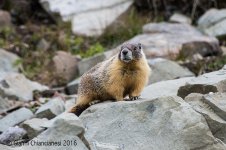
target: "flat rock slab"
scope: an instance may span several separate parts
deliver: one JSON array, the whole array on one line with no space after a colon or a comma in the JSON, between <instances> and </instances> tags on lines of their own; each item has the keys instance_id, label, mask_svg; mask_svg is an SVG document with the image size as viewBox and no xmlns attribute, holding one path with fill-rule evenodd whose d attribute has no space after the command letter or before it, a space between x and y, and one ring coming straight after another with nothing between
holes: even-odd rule
<instances>
[{"instance_id":1,"label":"flat rock slab","mask_svg":"<svg viewBox=\"0 0 226 150\"><path fill-rule=\"evenodd\" d=\"M194 110L198 112L204 116L213 135L224 142L225 144L226 142L226 121L221 118L209 104L205 102L205 99L206 95L204 95L196 93L191 93L193 94L189 94L186 98L185 96L185 101L189 103L193 108Z\"/></svg>"},{"instance_id":2,"label":"flat rock slab","mask_svg":"<svg viewBox=\"0 0 226 150\"><path fill-rule=\"evenodd\" d=\"M23 107L24 108L21 108L11 113L4 117L5 118L0 119L0 132L2 132L6 130L10 127L12 127L26 120L31 118L33 116L33 112L32 114L31 110L28 109Z\"/></svg>"},{"instance_id":3,"label":"flat rock slab","mask_svg":"<svg viewBox=\"0 0 226 150\"><path fill-rule=\"evenodd\" d=\"M141 94L141 97L144 98L152 98L150 99L166 96L176 96L179 88L182 86L183 86L189 81L194 78L192 77L188 77L186 78L177 79L173 80L161 81L150 85L144 88L144 89Z\"/></svg>"},{"instance_id":4,"label":"flat rock slab","mask_svg":"<svg viewBox=\"0 0 226 150\"><path fill-rule=\"evenodd\" d=\"M2 97L7 97L13 99L24 101L28 101L33 99L33 91L36 90L41 91L46 90L49 88L36 82L31 81L27 79L24 75L16 73L0 73L0 95L4 96Z\"/></svg>"},{"instance_id":5,"label":"flat rock slab","mask_svg":"<svg viewBox=\"0 0 226 150\"><path fill-rule=\"evenodd\" d=\"M44 124L49 120L45 118L41 119L37 118L32 118L34 119L27 120L24 122L23 122L21 126L25 129L29 138L30 139L31 139L37 136L42 132L46 129L45 128L41 126Z\"/></svg>"},{"instance_id":6,"label":"flat rock slab","mask_svg":"<svg viewBox=\"0 0 226 150\"><path fill-rule=\"evenodd\" d=\"M83 138L84 127L82 123L76 115L69 113L65 113L63 117L56 119L50 128L49 128L31 141L29 142L35 141L42 142L51 141L56 143L56 145L54 146L48 146L43 145L41 149L56 150L60 150L64 149L71 150L88 150L88 149L84 143L83 144L84 136ZM31 150L29 149L35 150L39 150L41 146L36 145L32 146L30 145L25 145L18 149L19 150Z\"/></svg>"},{"instance_id":7,"label":"flat rock slab","mask_svg":"<svg viewBox=\"0 0 226 150\"><path fill-rule=\"evenodd\" d=\"M65 108L64 101L59 97L55 97L57 98L50 99L47 103L43 105L36 111L35 115L39 118L46 118L51 119L60 114L63 112L64 112Z\"/></svg>"},{"instance_id":8,"label":"flat rock slab","mask_svg":"<svg viewBox=\"0 0 226 150\"><path fill-rule=\"evenodd\" d=\"M186 68L181 66L178 64L176 62L161 58L156 58L154 59L148 59L148 63L152 70L151 76L150 76L149 80L149 84L161 81L168 80L176 79L184 77L190 77L194 76L194 73L193 73Z\"/></svg>"},{"instance_id":9,"label":"flat rock slab","mask_svg":"<svg viewBox=\"0 0 226 150\"><path fill-rule=\"evenodd\" d=\"M224 66L221 70L209 73L207 73L192 79L185 85L180 87L178 91L178 96L185 98L188 94L192 93L196 93L207 94L210 92L226 92L226 66Z\"/></svg>"},{"instance_id":10,"label":"flat rock slab","mask_svg":"<svg viewBox=\"0 0 226 150\"><path fill-rule=\"evenodd\" d=\"M220 142L216 142L217 139L214 138L203 116L192 109L192 107L180 98L175 96L176 97L166 97L155 99L149 99L137 101L127 102L103 103L91 106L85 111L79 117L87 128L85 135L92 149L104 150L109 149L140 150L142 149L147 150L177 150L198 149L202 150L207 149L217 150L222 149L220 150L226 149L225 145Z\"/></svg>"},{"instance_id":11,"label":"flat rock slab","mask_svg":"<svg viewBox=\"0 0 226 150\"><path fill-rule=\"evenodd\" d=\"M159 57L169 58L174 59L179 55L182 50L184 45L189 46L187 45L192 45L192 48L186 50L186 52L188 51L192 51L196 50L195 52L199 53L205 56L209 54L216 54L221 53L221 49L220 49L218 40L216 38L207 36L202 34L202 33L190 25L186 24L182 24L168 23L163 22L161 23L150 23L143 26L143 34L138 35L128 41L137 42L141 42L139 43L143 44L145 54L146 54L148 58ZM198 44L193 44L196 43ZM201 49L200 47L201 44Z\"/></svg>"}]
</instances>

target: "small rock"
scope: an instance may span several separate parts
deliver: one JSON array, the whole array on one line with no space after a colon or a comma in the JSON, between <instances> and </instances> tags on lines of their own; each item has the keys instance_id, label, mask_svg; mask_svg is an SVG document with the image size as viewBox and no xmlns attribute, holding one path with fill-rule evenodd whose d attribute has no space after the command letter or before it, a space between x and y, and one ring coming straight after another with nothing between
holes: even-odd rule
<instances>
[{"instance_id":1,"label":"small rock","mask_svg":"<svg viewBox=\"0 0 226 150\"><path fill-rule=\"evenodd\" d=\"M185 97L185 101L189 103L193 108L194 110L198 112L204 116L208 124L213 135L224 142L225 144L226 140L226 121L224 120L219 116L215 112L216 109L212 109L213 107L207 103L204 97L204 95L196 93L192 93ZM214 99L217 101L218 101L218 99ZM207 96L206 94L205 97ZM218 94L220 94L219 92Z\"/></svg>"},{"instance_id":2,"label":"small rock","mask_svg":"<svg viewBox=\"0 0 226 150\"><path fill-rule=\"evenodd\" d=\"M149 84L165 80L170 80L185 77L190 77L194 76L194 74L186 68L181 66L175 62L165 59L161 58L157 58L155 59L150 59L149 58L148 63L152 70L152 73L149 79Z\"/></svg>"},{"instance_id":3,"label":"small rock","mask_svg":"<svg viewBox=\"0 0 226 150\"><path fill-rule=\"evenodd\" d=\"M16 67L15 62L20 59L18 56L12 53L8 52L5 50L0 48L0 72L18 72L19 70L19 66L17 66Z\"/></svg>"},{"instance_id":4,"label":"small rock","mask_svg":"<svg viewBox=\"0 0 226 150\"><path fill-rule=\"evenodd\" d=\"M187 43L183 44L179 55L181 56L179 57L185 58L192 57L192 55L197 54L199 54L204 57L209 56L214 56L222 54L222 51L220 47L218 47L220 46L211 42L199 41L200 42L195 42ZM219 50L221 51L218 51Z\"/></svg>"},{"instance_id":5,"label":"small rock","mask_svg":"<svg viewBox=\"0 0 226 150\"><path fill-rule=\"evenodd\" d=\"M10 145L13 144L9 142L11 142L19 140L23 138L23 136L27 135L26 134L26 132L23 128L19 128L18 126L14 127L10 127L0 135L0 144Z\"/></svg>"},{"instance_id":6,"label":"small rock","mask_svg":"<svg viewBox=\"0 0 226 150\"><path fill-rule=\"evenodd\" d=\"M5 116L5 117L0 120L0 130L1 132L5 131L10 127L12 127L32 117L33 116L33 112L32 114L31 110L28 109L23 107L24 108L21 108Z\"/></svg>"},{"instance_id":7,"label":"small rock","mask_svg":"<svg viewBox=\"0 0 226 150\"><path fill-rule=\"evenodd\" d=\"M186 84L186 82L187 82L194 78L192 77L186 77L188 78L174 79L176 80L161 81L150 85L144 88L144 89L141 94L141 97L144 98L152 98L150 99L166 96L176 96L177 94L178 89L182 86Z\"/></svg>"},{"instance_id":8,"label":"small rock","mask_svg":"<svg viewBox=\"0 0 226 150\"><path fill-rule=\"evenodd\" d=\"M0 95L0 113L2 113L6 111L6 109L10 107L10 104L8 100L4 98L3 99Z\"/></svg>"},{"instance_id":9,"label":"small rock","mask_svg":"<svg viewBox=\"0 0 226 150\"><path fill-rule=\"evenodd\" d=\"M39 42L37 46L37 49L40 50L47 51L50 47L50 43L43 38L39 41Z\"/></svg>"},{"instance_id":10,"label":"small rock","mask_svg":"<svg viewBox=\"0 0 226 150\"><path fill-rule=\"evenodd\" d=\"M78 76L78 62L81 60L76 56L74 56L69 53L62 51L58 51L55 56L54 56L52 61L51 64L53 70L52 71L54 76L57 80L61 80L66 83L72 80L77 76Z\"/></svg>"},{"instance_id":11,"label":"small rock","mask_svg":"<svg viewBox=\"0 0 226 150\"><path fill-rule=\"evenodd\" d=\"M39 83L28 80L24 75L16 73L0 73L0 92L3 97L7 97L13 99L17 99L23 101L29 101L33 99L33 91L36 90L41 91L46 90L49 88L47 87L39 84Z\"/></svg>"},{"instance_id":12,"label":"small rock","mask_svg":"<svg viewBox=\"0 0 226 150\"><path fill-rule=\"evenodd\" d=\"M37 137L31 140L33 141L37 141L41 142L52 141L56 142L56 145L58 146L45 146L41 147L44 149L57 150L65 149L78 150L88 150L88 148L86 146L87 142L84 137L83 135L84 131L84 127L82 123L76 115L69 113L65 113L60 115L62 116L58 118L53 122L52 126L42 133ZM22 147L23 150L28 150L32 149L37 150L41 148L38 146L29 146L31 145ZM57 145L60 143L61 143L61 145Z\"/></svg>"},{"instance_id":13,"label":"small rock","mask_svg":"<svg viewBox=\"0 0 226 150\"><path fill-rule=\"evenodd\" d=\"M27 136L28 134L29 139L31 139L37 136L46 129L41 126L46 123L49 120L45 118L41 119L37 118L33 118L33 119L28 120L24 122L23 122L21 126L27 131Z\"/></svg>"},{"instance_id":14,"label":"small rock","mask_svg":"<svg viewBox=\"0 0 226 150\"><path fill-rule=\"evenodd\" d=\"M221 70L208 73L202 75L197 77L198 78L194 78L189 81L188 81L186 85L180 87L178 91L178 96L184 98L191 93L196 93L207 94L210 92L226 92L226 73L226 69L222 68Z\"/></svg>"},{"instance_id":15,"label":"small rock","mask_svg":"<svg viewBox=\"0 0 226 150\"><path fill-rule=\"evenodd\" d=\"M182 14L176 13L172 15L169 20L171 22L181 23L190 24L192 23L191 18L188 17Z\"/></svg>"},{"instance_id":16,"label":"small rock","mask_svg":"<svg viewBox=\"0 0 226 150\"><path fill-rule=\"evenodd\" d=\"M0 10L0 28L5 27L11 25L11 18L10 13L6 11Z\"/></svg>"},{"instance_id":17,"label":"small rock","mask_svg":"<svg viewBox=\"0 0 226 150\"><path fill-rule=\"evenodd\" d=\"M35 113L38 118L46 118L51 119L60 114L63 112L64 112L65 108L64 103L62 99L58 97L51 99L45 104L40 107L36 112L37 113Z\"/></svg>"},{"instance_id":18,"label":"small rock","mask_svg":"<svg viewBox=\"0 0 226 150\"><path fill-rule=\"evenodd\" d=\"M73 82L68 83L65 89L66 93L66 94L70 95L77 94L78 90L78 87L80 82L80 78L78 78L72 81Z\"/></svg>"},{"instance_id":19,"label":"small rock","mask_svg":"<svg viewBox=\"0 0 226 150\"><path fill-rule=\"evenodd\" d=\"M212 93L204 95L203 100L206 103L212 108L215 113L223 119L226 120L226 93Z\"/></svg>"}]
</instances>

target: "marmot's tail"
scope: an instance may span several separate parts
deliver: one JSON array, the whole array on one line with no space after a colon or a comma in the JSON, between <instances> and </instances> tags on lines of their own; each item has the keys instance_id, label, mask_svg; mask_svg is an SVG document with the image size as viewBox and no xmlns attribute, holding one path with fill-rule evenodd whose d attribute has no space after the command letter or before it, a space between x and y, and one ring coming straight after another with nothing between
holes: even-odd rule
<instances>
[{"instance_id":1,"label":"marmot's tail","mask_svg":"<svg viewBox=\"0 0 226 150\"><path fill-rule=\"evenodd\" d=\"M78 116L87 108L90 106L88 105L76 105L70 109L69 112L69 113L73 113Z\"/></svg>"}]
</instances>

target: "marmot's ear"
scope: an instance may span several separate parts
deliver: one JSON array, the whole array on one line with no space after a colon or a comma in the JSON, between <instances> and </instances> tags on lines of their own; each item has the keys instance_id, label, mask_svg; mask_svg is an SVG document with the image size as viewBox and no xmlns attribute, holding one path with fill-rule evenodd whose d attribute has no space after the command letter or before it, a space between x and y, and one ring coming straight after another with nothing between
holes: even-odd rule
<instances>
[{"instance_id":1,"label":"marmot's ear","mask_svg":"<svg viewBox=\"0 0 226 150\"><path fill-rule=\"evenodd\" d=\"M138 43L138 48L141 49L142 49L142 44L140 43Z\"/></svg>"}]
</instances>

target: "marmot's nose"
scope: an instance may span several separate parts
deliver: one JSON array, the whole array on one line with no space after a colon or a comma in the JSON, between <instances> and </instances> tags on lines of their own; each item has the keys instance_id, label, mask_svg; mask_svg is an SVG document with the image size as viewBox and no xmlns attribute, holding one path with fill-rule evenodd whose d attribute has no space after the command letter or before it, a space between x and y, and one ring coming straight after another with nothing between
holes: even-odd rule
<instances>
[{"instance_id":1,"label":"marmot's nose","mask_svg":"<svg viewBox=\"0 0 226 150\"><path fill-rule=\"evenodd\" d=\"M123 55L126 55L128 52L128 50L124 50L122 51Z\"/></svg>"}]
</instances>

